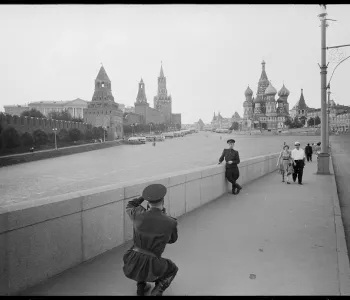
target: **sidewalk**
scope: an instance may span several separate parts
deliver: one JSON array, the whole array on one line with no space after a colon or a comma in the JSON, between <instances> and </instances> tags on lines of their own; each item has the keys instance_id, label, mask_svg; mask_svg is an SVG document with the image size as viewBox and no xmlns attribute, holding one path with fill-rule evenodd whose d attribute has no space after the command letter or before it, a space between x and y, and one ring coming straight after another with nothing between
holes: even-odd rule
<instances>
[{"instance_id":1,"label":"sidewalk","mask_svg":"<svg viewBox=\"0 0 350 300\"><path fill-rule=\"evenodd\" d=\"M289 185L281 182L280 175L276 172L244 186L239 196L229 194L179 218L179 240L173 245L168 245L164 254L178 265L179 271L175 279L164 295L339 295L350 294L349 264L348 259L344 254L345 240L339 224L339 205L334 197L334 177L325 175L316 175L316 161L305 165L303 187L293 183ZM128 243L51 279L22 293L24 295L135 295L136 287L134 282L124 277L122 269L122 255L131 244Z\"/></svg>"}]
</instances>

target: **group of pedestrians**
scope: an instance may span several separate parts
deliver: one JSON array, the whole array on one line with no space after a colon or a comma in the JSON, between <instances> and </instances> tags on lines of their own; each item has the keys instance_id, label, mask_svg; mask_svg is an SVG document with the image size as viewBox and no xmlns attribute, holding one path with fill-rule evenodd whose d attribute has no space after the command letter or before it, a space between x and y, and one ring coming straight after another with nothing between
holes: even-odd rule
<instances>
[{"instance_id":1,"label":"group of pedestrians","mask_svg":"<svg viewBox=\"0 0 350 300\"><path fill-rule=\"evenodd\" d=\"M290 150L288 145L284 144L283 149L280 154L277 160L277 164L276 166L279 170L282 176L282 182L285 182L286 177L286 183L290 185L290 175L292 175L293 182L296 182L296 179L298 179L298 184L303 185L302 181L303 173L303 168L304 170L306 159L308 162L312 162L312 156L314 152L317 157L320 152L321 148L321 142L317 143L316 146L313 142L312 146L308 143L304 150L300 146L300 142L296 141L294 150Z\"/></svg>"},{"instance_id":2,"label":"group of pedestrians","mask_svg":"<svg viewBox=\"0 0 350 300\"><path fill-rule=\"evenodd\" d=\"M126 277L135 281L138 296L145 296L149 290L151 296L162 296L163 292L168 288L178 272L178 267L169 259L163 258L162 255L167 244L171 244L176 242L178 238L177 225L177 220L168 215L164 207L164 198L167 192L166 186L159 184L151 184L143 190L142 196L129 201L126 207L126 212L133 223L133 245L126 252L123 257L124 264L123 270ZM320 143L311 146L308 143L304 150L300 148L300 142L295 142L295 148L291 151L288 145L284 144L283 149L278 158L277 165L280 169L282 176L282 182L286 182L290 185L290 174L295 183L298 178L298 184L302 185L303 168L305 167L305 161L312 161L312 154L320 152ZM228 149L224 149L219 159L218 165L226 160L225 173L225 177L232 185L232 194L236 195L243 189L237 182L240 174L238 166L240 159L238 151L234 150L235 140L231 139L227 140ZM143 201L147 201L146 208L141 205ZM152 281L155 285L150 292Z\"/></svg>"}]
</instances>

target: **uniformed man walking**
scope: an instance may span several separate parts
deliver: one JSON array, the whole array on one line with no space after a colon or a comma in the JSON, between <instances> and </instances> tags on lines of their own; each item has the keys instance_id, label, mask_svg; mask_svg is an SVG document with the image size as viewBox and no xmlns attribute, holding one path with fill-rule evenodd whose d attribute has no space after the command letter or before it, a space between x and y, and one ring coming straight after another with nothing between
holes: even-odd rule
<instances>
[{"instance_id":1,"label":"uniformed man walking","mask_svg":"<svg viewBox=\"0 0 350 300\"><path fill-rule=\"evenodd\" d=\"M161 296L165 290L170 285L177 273L178 268L171 260L160 257L164 251L166 244L171 244L176 242L178 237L177 228L177 220L167 215L164 206L164 197L167 192L166 186L159 184L153 184L148 186L144 189L141 197L129 201L126 208L127 213L133 222L133 245L123 256L124 265L123 269L125 276L137 282L137 296L143 296L151 287L150 282L154 282L155 286L151 292L151 296ZM147 209L140 205L144 200L148 201Z\"/></svg>"},{"instance_id":2,"label":"uniformed man walking","mask_svg":"<svg viewBox=\"0 0 350 300\"><path fill-rule=\"evenodd\" d=\"M233 149L235 143L235 139L230 139L226 142L230 145L228 149L224 149L222 154L220 158L219 159L219 163L220 165L225 158L226 164L226 169L225 176L227 180L231 183L232 183L232 194L238 194L242 188L236 181L239 177L239 170L237 165L240 163L239 152Z\"/></svg>"}]
</instances>

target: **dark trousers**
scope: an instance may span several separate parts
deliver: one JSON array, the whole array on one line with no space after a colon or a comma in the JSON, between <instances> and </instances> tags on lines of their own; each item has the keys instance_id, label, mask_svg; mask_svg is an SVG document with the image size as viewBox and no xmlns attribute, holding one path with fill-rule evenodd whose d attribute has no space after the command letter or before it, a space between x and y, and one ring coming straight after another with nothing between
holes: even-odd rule
<instances>
[{"instance_id":1,"label":"dark trousers","mask_svg":"<svg viewBox=\"0 0 350 300\"><path fill-rule=\"evenodd\" d=\"M292 176L293 177L293 181L295 182L297 177L298 177L298 183L302 183L303 170L304 166L304 161L302 160L295 160L296 166L294 166L294 172Z\"/></svg>"},{"instance_id":2,"label":"dark trousers","mask_svg":"<svg viewBox=\"0 0 350 300\"><path fill-rule=\"evenodd\" d=\"M226 168L225 176L228 181L232 184L232 191L235 192L235 189L241 189L241 187L236 181L239 177L239 172L238 168Z\"/></svg>"},{"instance_id":3,"label":"dark trousers","mask_svg":"<svg viewBox=\"0 0 350 300\"><path fill-rule=\"evenodd\" d=\"M312 161L312 154L306 154L307 161Z\"/></svg>"},{"instance_id":4,"label":"dark trousers","mask_svg":"<svg viewBox=\"0 0 350 300\"><path fill-rule=\"evenodd\" d=\"M159 292L162 292L169 287L171 283L174 279L178 271L178 267L170 260L168 260L168 267L164 274L155 281L155 286ZM138 293L144 289L146 285L146 281L140 281L138 282L137 283L137 287Z\"/></svg>"}]
</instances>

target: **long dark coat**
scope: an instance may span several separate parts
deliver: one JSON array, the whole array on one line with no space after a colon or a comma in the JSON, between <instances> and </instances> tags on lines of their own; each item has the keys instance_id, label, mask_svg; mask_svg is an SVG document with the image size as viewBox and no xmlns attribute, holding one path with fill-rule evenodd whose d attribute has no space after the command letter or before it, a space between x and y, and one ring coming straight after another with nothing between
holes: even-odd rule
<instances>
[{"instance_id":1,"label":"long dark coat","mask_svg":"<svg viewBox=\"0 0 350 300\"><path fill-rule=\"evenodd\" d=\"M240 163L239 152L233 149L224 149L220 158L219 159L220 164L225 158L226 164L226 173L231 173L233 178L231 179L236 180L239 178L239 169L237 165ZM233 161L233 163L232 164L228 164L228 161Z\"/></svg>"},{"instance_id":2,"label":"long dark coat","mask_svg":"<svg viewBox=\"0 0 350 300\"><path fill-rule=\"evenodd\" d=\"M140 205L144 200L142 197L129 201L126 208L127 213L133 222L133 240L134 244L125 254L123 258L124 264L123 270L126 277L139 282L141 281L152 282L163 276L165 272L171 268L174 263L171 260L160 257L164 251L166 244L171 244L176 242L178 237L177 230L177 220L169 216L164 212L157 208L146 209ZM157 257L155 257L142 253L133 251L132 249L134 245L138 247L154 253Z\"/></svg>"}]
</instances>

